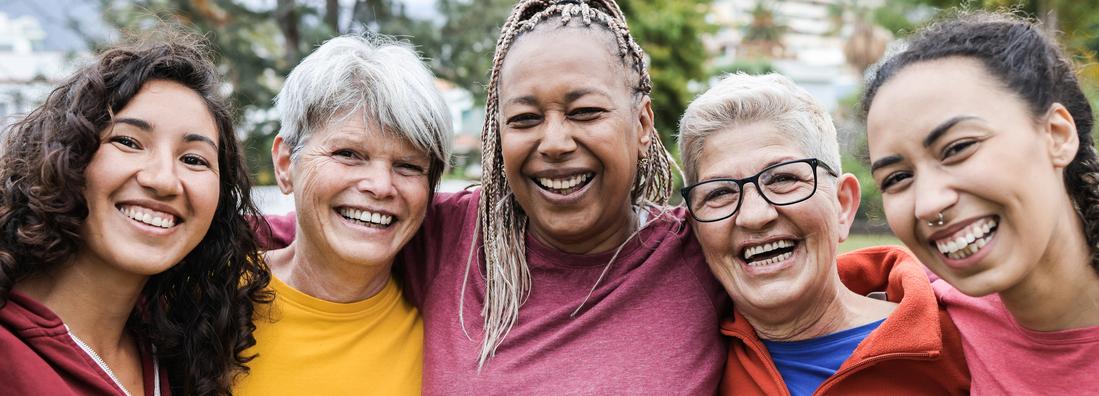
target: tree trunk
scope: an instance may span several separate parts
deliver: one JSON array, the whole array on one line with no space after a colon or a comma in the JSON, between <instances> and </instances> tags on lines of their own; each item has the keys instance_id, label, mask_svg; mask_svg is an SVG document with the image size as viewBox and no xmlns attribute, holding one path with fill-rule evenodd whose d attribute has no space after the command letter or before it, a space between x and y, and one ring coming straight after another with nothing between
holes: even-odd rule
<instances>
[{"instance_id":1,"label":"tree trunk","mask_svg":"<svg viewBox=\"0 0 1099 396\"><path fill-rule=\"evenodd\" d=\"M336 35L341 33L339 26L339 4L338 0L326 0L326 5L325 22Z\"/></svg>"},{"instance_id":2,"label":"tree trunk","mask_svg":"<svg viewBox=\"0 0 1099 396\"><path fill-rule=\"evenodd\" d=\"M295 7L294 0L278 0L277 3L275 14L278 25L283 34L285 41L285 60L289 66L296 65L300 59L300 37L297 14Z\"/></svg>"}]
</instances>

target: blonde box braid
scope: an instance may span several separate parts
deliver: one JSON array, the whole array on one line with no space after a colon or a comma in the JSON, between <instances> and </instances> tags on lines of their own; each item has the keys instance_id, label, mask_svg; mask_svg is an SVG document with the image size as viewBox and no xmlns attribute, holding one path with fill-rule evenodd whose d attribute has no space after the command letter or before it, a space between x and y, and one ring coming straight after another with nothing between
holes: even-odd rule
<instances>
[{"instance_id":1,"label":"blonde box braid","mask_svg":"<svg viewBox=\"0 0 1099 396\"><path fill-rule=\"evenodd\" d=\"M479 205L479 232L483 237L486 289L482 316L484 321L482 346L477 368L481 369L505 338L518 319L520 306L524 303L531 289L532 281L526 258L525 236L528 219L511 192L511 188L504 174L499 128L499 74L505 57L514 41L524 33L531 32L541 23L558 18L562 27L579 20L586 28L598 23L614 36L620 56L627 67L631 67L638 78L635 94L649 95L652 89L643 51L630 34L625 17L614 0L525 0L516 5L502 27L495 51L488 89L485 120L482 133L482 195ZM652 144L640 160L631 193L631 199L634 206L666 205L673 189L672 168L675 164L654 127L649 131ZM465 289L476 246L471 246L462 293ZM464 332L464 297L460 296L459 318Z\"/></svg>"}]
</instances>

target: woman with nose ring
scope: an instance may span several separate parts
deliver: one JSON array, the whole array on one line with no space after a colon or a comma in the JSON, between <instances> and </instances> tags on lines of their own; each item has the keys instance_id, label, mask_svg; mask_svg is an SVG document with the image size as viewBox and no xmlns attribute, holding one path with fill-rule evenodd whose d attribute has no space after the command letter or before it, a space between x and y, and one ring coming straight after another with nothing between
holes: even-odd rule
<instances>
[{"instance_id":1,"label":"woman with nose ring","mask_svg":"<svg viewBox=\"0 0 1099 396\"><path fill-rule=\"evenodd\" d=\"M1068 60L1057 45L1039 26L1004 15L979 13L953 17L919 31L909 41L906 50L885 61L870 82L862 105L867 112L868 137L873 176L880 186L887 218L893 231L935 275L932 285L961 330L975 394L1082 394L1099 390L1099 289L1099 161L1092 139L1093 113Z\"/></svg>"}]
</instances>

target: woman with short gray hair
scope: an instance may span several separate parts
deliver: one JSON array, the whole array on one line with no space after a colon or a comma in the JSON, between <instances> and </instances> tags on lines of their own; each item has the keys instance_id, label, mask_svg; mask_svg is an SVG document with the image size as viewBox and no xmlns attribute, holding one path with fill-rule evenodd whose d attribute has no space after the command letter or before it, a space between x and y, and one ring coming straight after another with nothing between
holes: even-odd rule
<instances>
[{"instance_id":1,"label":"woman with short gray hair","mask_svg":"<svg viewBox=\"0 0 1099 396\"><path fill-rule=\"evenodd\" d=\"M237 394L417 394L420 390L423 354L423 326L419 311L403 298L402 288L390 274L396 255L421 227L430 200L450 153L451 122L447 108L429 71L410 46L381 37L343 36L328 41L301 62L289 76L276 101L282 116L282 128L271 149L277 182L284 193L293 193L297 215L293 230L297 237L289 246L266 253L275 299L271 309L258 318L252 374L238 384Z\"/></svg>"},{"instance_id":2,"label":"woman with short gray hair","mask_svg":"<svg viewBox=\"0 0 1099 396\"><path fill-rule=\"evenodd\" d=\"M836 132L827 113L809 94L782 75L751 76L739 74L728 76L690 105L681 121L680 141L689 185L682 190L709 267L733 300L735 309L720 327L729 340L729 352L721 387L722 394L966 394L969 380L957 329L938 303L920 264L906 251L892 247L868 248L837 257L838 244L847 238L860 198L859 182L853 175L840 173Z\"/></svg>"}]
</instances>

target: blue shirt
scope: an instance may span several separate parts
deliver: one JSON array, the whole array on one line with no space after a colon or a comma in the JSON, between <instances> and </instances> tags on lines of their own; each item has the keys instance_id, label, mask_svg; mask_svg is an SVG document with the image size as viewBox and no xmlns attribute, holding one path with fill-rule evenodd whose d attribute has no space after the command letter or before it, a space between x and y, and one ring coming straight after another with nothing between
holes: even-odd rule
<instances>
[{"instance_id":1,"label":"blue shirt","mask_svg":"<svg viewBox=\"0 0 1099 396\"><path fill-rule=\"evenodd\" d=\"M769 352L791 396L810 395L846 361L862 340L883 323L883 319L878 321L850 329L812 339L790 342L762 341Z\"/></svg>"}]
</instances>

